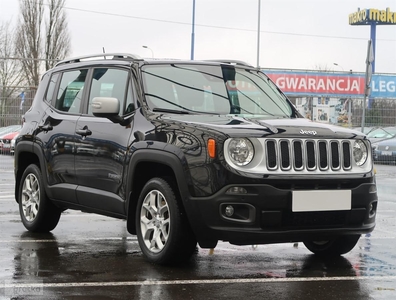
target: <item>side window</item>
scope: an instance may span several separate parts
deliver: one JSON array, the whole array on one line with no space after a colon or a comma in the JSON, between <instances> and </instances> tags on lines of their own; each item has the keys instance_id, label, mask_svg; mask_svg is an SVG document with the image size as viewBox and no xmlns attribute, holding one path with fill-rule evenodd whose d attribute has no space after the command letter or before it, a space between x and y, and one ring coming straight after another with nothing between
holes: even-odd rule
<instances>
[{"instance_id":1,"label":"side window","mask_svg":"<svg viewBox=\"0 0 396 300\"><path fill-rule=\"evenodd\" d=\"M76 113L80 112L80 106L83 94L84 87L87 74L88 70L86 68L81 70L76 70L63 73L58 93L55 104L55 108L59 110L71 113Z\"/></svg>"},{"instance_id":2,"label":"side window","mask_svg":"<svg viewBox=\"0 0 396 300\"><path fill-rule=\"evenodd\" d=\"M59 77L59 73L54 73L56 74L52 74L48 87L45 99L47 102L51 102L53 98L56 85Z\"/></svg>"},{"instance_id":3,"label":"side window","mask_svg":"<svg viewBox=\"0 0 396 300\"><path fill-rule=\"evenodd\" d=\"M127 93L128 71L124 70L117 69L101 68L96 68L93 73L92 80L91 88L89 96L88 113L89 115L93 115L91 106L93 98L98 97L112 97L117 98L120 102L120 110L119 114L123 116L126 108L127 101L133 102L129 92L128 97L126 97Z\"/></svg>"}]
</instances>

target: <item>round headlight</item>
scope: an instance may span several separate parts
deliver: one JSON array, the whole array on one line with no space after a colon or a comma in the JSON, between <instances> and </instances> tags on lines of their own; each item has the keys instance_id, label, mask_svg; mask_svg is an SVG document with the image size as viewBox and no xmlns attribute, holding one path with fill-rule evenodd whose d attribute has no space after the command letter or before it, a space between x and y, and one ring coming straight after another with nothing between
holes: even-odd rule
<instances>
[{"instance_id":1,"label":"round headlight","mask_svg":"<svg viewBox=\"0 0 396 300\"><path fill-rule=\"evenodd\" d=\"M254 149L253 145L248 139L244 138L235 138L230 141L230 142L228 146L228 152L230 159L231 157L232 162L239 166L244 166L248 164L252 161L254 154Z\"/></svg>"},{"instance_id":2,"label":"round headlight","mask_svg":"<svg viewBox=\"0 0 396 300\"><path fill-rule=\"evenodd\" d=\"M353 149L353 156L356 163L359 166L363 165L366 161L368 155L368 151L366 146L364 142L360 140L358 140L354 142Z\"/></svg>"}]
</instances>

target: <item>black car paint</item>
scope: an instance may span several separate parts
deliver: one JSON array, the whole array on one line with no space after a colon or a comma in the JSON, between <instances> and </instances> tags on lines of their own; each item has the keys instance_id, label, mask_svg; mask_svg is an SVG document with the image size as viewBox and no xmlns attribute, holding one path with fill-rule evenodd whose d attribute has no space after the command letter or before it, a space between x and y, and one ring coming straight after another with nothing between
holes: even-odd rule
<instances>
[{"instance_id":1,"label":"black car paint","mask_svg":"<svg viewBox=\"0 0 396 300\"><path fill-rule=\"evenodd\" d=\"M282 216L290 212L291 192L294 188L308 189L328 186L328 179L325 175L319 178L296 179L291 184L289 176L264 176L260 178L247 178L227 167L224 161L222 143L230 137L302 137L302 130L316 133L314 138L340 138L344 139L365 138L360 132L347 130L339 127L312 122L300 117L298 113L292 119L267 117L250 119L232 115L180 115L153 112L145 105L144 97L139 95L135 101L137 109L130 118L130 123L125 126L101 119L79 115L60 115L56 110L46 107L47 103L39 99L33 102L33 107L25 114L26 124L18 137L15 158L15 174L17 179L21 177L20 164L25 165L24 156L28 153L35 153L43 173L47 194L63 209L71 208L126 219L134 214L134 209L142 182L139 182L141 166L165 166L166 169L152 170L154 175L170 171L176 180L177 189L183 202L186 214L201 246L213 246L215 240L225 240L236 244L280 242L351 233L364 233L373 230L376 218L368 218L369 205L377 201L376 193L368 193L369 188L376 185L373 171L358 178L338 177L331 180L331 188L352 188L352 209L345 217L346 223L332 227L290 228L279 225ZM248 217L249 222L242 223L224 218L220 210L223 203L251 205L253 217ZM226 195L225 190L234 185L247 187L249 193L245 196ZM206 146L209 138L215 139L218 145L216 158L209 158ZM132 66L137 94L142 95L142 89L139 83L139 67ZM272 220L279 227L269 228L265 223L265 213L273 215ZM92 134L83 137L75 132L84 128L91 130ZM42 95L48 79L46 74L37 95ZM128 230L134 234L134 223L128 219ZM41 123L34 123L31 119L41 119ZM267 202L265 195L273 195Z\"/></svg>"}]
</instances>

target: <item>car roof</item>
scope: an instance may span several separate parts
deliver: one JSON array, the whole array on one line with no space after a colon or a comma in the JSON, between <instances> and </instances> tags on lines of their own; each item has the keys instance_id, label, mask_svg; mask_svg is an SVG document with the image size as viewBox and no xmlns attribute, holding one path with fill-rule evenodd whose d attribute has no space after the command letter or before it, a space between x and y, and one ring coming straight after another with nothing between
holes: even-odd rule
<instances>
[{"instance_id":1,"label":"car roof","mask_svg":"<svg viewBox=\"0 0 396 300\"><path fill-rule=\"evenodd\" d=\"M124 62L130 63L135 61L149 64L154 63L167 63L174 62L183 63L200 64L204 63L211 64L228 64L238 66L244 66L253 68L255 67L243 61L238 60L226 59L197 60L182 60L178 59L156 58L142 58L138 55L126 53L100 53L98 54L94 54L69 58L58 62L55 66L55 68L66 65L70 66L75 63L81 63L85 62L94 63L111 63L117 61L117 63Z\"/></svg>"}]
</instances>

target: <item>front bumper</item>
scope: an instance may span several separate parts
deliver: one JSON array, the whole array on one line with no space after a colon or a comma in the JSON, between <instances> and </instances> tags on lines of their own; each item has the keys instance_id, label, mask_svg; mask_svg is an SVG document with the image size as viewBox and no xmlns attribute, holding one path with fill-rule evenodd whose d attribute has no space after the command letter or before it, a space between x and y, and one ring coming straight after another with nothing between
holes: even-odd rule
<instances>
[{"instance_id":1,"label":"front bumper","mask_svg":"<svg viewBox=\"0 0 396 300\"><path fill-rule=\"evenodd\" d=\"M375 183L364 183L351 189L351 209L344 210L302 212L292 212L292 189L279 189L267 184L253 185L229 185L210 197L200 198L190 198L186 204L186 209L190 222L198 241L203 248L210 247L219 240L225 241L239 245L279 243L328 238L349 234L362 234L370 232L374 229L377 205L377 196ZM236 186L244 188L248 193L242 194L227 194L227 190ZM233 214L229 216L231 205Z\"/></svg>"}]
</instances>

